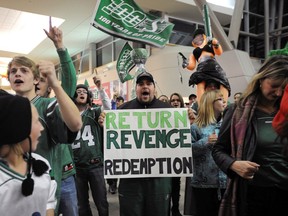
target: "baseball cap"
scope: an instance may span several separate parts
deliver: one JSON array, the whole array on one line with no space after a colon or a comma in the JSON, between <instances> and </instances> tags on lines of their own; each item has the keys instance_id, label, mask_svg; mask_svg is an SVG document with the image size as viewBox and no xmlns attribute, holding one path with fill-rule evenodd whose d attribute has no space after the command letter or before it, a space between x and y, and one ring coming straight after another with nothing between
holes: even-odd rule
<instances>
[{"instance_id":1,"label":"baseball cap","mask_svg":"<svg viewBox=\"0 0 288 216\"><path fill-rule=\"evenodd\" d=\"M154 83L154 79L152 75L152 74L149 73L145 71L145 72L140 73L137 77L136 82L137 84L141 81L145 79L150 81Z\"/></svg>"},{"instance_id":2,"label":"baseball cap","mask_svg":"<svg viewBox=\"0 0 288 216\"><path fill-rule=\"evenodd\" d=\"M190 94L189 96L189 100L193 98L197 98L198 97L194 94Z\"/></svg>"}]
</instances>

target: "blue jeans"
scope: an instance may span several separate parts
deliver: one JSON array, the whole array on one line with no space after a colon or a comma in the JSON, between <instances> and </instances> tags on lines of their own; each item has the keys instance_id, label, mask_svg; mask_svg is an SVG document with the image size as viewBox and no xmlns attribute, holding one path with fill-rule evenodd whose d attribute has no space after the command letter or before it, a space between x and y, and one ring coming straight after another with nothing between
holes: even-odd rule
<instances>
[{"instance_id":1,"label":"blue jeans","mask_svg":"<svg viewBox=\"0 0 288 216\"><path fill-rule=\"evenodd\" d=\"M61 194L59 208L58 214L63 214L63 216L78 216L78 210L77 193L75 181L75 177L74 175L62 180L61 185Z\"/></svg>"},{"instance_id":2,"label":"blue jeans","mask_svg":"<svg viewBox=\"0 0 288 216\"><path fill-rule=\"evenodd\" d=\"M76 177L77 190L78 200L79 212L79 216L92 216L92 214L89 201L89 185L90 187L93 199L98 211L99 216L107 216L109 215L109 211L107 198L107 194L104 176L103 167L103 166L99 167L85 170L76 168L77 172Z\"/></svg>"}]
</instances>

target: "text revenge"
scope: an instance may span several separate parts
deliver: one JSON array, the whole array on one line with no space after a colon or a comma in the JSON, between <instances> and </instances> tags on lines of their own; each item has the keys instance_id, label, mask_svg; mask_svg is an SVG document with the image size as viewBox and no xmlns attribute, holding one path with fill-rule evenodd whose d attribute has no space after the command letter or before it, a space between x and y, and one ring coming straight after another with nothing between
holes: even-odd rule
<instances>
[{"instance_id":1,"label":"text revenge","mask_svg":"<svg viewBox=\"0 0 288 216\"><path fill-rule=\"evenodd\" d=\"M164 109L157 109L115 110L106 112L104 127L104 158L105 178L113 178L117 177L126 178L144 177L186 176L192 176L192 155L191 144L190 123L188 117L186 108L172 109L174 108L168 108Z\"/></svg>"},{"instance_id":2,"label":"text revenge","mask_svg":"<svg viewBox=\"0 0 288 216\"><path fill-rule=\"evenodd\" d=\"M178 146L183 147L190 147L192 143L184 143L187 141L187 137L190 133L190 129L182 130L174 129L169 131L165 130L147 130L143 131L129 130L121 131L120 134L114 131L107 132L107 149L111 149L112 144L116 149L132 149L134 144L134 148L140 149L144 147L147 149L150 148L177 148ZM117 140L120 136L120 143L117 142ZM133 143L130 143L129 140L133 140ZM177 138L173 138L174 134Z\"/></svg>"}]
</instances>

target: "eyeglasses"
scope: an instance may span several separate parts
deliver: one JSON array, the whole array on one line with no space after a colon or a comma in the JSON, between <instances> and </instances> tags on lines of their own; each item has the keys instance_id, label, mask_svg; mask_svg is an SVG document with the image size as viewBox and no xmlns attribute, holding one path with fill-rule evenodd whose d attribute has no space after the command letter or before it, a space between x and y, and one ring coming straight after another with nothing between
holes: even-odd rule
<instances>
[{"instance_id":1,"label":"eyeglasses","mask_svg":"<svg viewBox=\"0 0 288 216\"><path fill-rule=\"evenodd\" d=\"M79 94L84 93L82 94L86 94L89 93L85 90L77 90L76 93Z\"/></svg>"}]
</instances>

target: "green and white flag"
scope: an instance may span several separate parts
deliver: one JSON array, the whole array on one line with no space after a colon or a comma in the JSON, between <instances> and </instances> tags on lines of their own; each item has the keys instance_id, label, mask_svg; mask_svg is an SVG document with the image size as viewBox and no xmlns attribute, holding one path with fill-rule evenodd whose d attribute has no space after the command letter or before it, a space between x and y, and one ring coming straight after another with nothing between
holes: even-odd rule
<instances>
[{"instance_id":1,"label":"green and white flag","mask_svg":"<svg viewBox=\"0 0 288 216\"><path fill-rule=\"evenodd\" d=\"M174 24L168 22L163 19L150 14L144 12L134 1L130 0L98 0L96 4L96 8L93 17L93 21L92 25L97 28L107 33L123 39L135 41L152 45L160 48L165 46L171 34Z\"/></svg>"},{"instance_id":2,"label":"green and white flag","mask_svg":"<svg viewBox=\"0 0 288 216\"><path fill-rule=\"evenodd\" d=\"M130 43L126 42L122 49L120 53L117 61L116 68L120 80L123 84L126 81L131 80L134 78L133 76L129 74L129 73L135 65L134 60L133 62L131 55L131 51L134 49L128 44Z\"/></svg>"}]
</instances>

